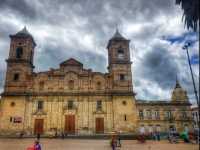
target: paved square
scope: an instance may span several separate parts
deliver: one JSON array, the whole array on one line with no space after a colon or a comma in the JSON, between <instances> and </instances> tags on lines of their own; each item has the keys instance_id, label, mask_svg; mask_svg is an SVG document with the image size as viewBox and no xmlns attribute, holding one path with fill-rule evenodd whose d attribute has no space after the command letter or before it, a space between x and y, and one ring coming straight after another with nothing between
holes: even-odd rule
<instances>
[{"instance_id":1,"label":"paved square","mask_svg":"<svg viewBox=\"0 0 200 150\"><path fill-rule=\"evenodd\" d=\"M109 140L88 140L68 139L63 139L65 140L59 139L41 139L42 149L43 150L111 150L111 147L109 147ZM122 142L122 148L119 150L198 150L199 148L197 144L186 144L182 143L176 144L170 144L166 141L157 142L153 141L148 141L144 144L140 144L136 141L132 140L125 140L123 141ZM26 150L26 148L34 142L34 139L0 139L0 150Z\"/></svg>"}]
</instances>

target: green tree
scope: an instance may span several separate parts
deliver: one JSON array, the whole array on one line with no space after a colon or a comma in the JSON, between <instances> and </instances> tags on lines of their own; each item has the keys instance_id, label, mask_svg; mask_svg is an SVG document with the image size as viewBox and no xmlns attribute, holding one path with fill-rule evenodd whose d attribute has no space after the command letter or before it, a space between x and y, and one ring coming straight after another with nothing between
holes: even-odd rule
<instances>
[{"instance_id":1,"label":"green tree","mask_svg":"<svg viewBox=\"0 0 200 150\"><path fill-rule=\"evenodd\" d=\"M183 13L183 18L182 18L184 22L186 27L188 28L186 29L190 29L190 28L194 30L195 31L197 31L199 22L199 0L176 0L176 4L179 5L181 5L181 9L182 8L184 12Z\"/></svg>"}]
</instances>

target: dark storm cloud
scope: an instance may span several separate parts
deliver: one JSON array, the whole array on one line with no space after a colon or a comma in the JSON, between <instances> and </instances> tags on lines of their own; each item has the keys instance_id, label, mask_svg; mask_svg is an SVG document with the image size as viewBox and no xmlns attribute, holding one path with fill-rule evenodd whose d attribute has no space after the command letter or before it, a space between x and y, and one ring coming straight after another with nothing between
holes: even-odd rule
<instances>
[{"instance_id":1,"label":"dark storm cloud","mask_svg":"<svg viewBox=\"0 0 200 150\"><path fill-rule=\"evenodd\" d=\"M29 19L33 18L31 19L35 18L37 13L35 9L31 4L30 0L29 2L24 0L1 0L0 9L6 11L14 13L18 13L15 15L22 17L28 17Z\"/></svg>"},{"instance_id":2,"label":"dark storm cloud","mask_svg":"<svg viewBox=\"0 0 200 150\"><path fill-rule=\"evenodd\" d=\"M145 96L144 99L151 100L157 100L161 98L155 93L150 93L152 92L146 89L148 88L142 88L142 91L144 95L151 95L151 97L146 98Z\"/></svg>"},{"instance_id":3,"label":"dark storm cloud","mask_svg":"<svg viewBox=\"0 0 200 150\"><path fill-rule=\"evenodd\" d=\"M141 72L138 70L141 76L145 79L151 80L152 82L156 83L163 89L167 89L171 88L172 85L174 85L174 82L179 71L177 64L173 57L166 49L162 48L158 45L157 45L153 47L151 51L150 51L145 54L141 64L140 63L139 67L143 68Z\"/></svg>"},{"instance_id":4,"label":"dark storm cloud","mask_svg":"<svg viewBox=\"0 0 200 150\"><path fill-rule=\"evenodd\" d=\"M60 63L70 58L74 58L83 63L85 69L86 68L90 68L95 71L105 72L106 70L107 61L105 57L101 55L96 54L89 51L84 51L68 47L67 48L65 47L54 46L50 44L48 45L45 46L47 47L43 47L43 51L39 52L35 55L38 55L36 60L35 61L35 65L36 63L37 70L44 70L50 68L58 68Z\"/></svg>"},{"instance_id":5,"label":"dark storm cloud","mask_svg":"<svg viewBox=\"0 0 200 150\"><path fill-rule=\"evenodd\" d=\"M0 20L0 28L1 26L0 32L0 36L1 34L0 38L9 38L9 34L11 33L15 33L18 29L17 30L16 26L13 25L8 23L2 22Z\"/></svg>"},{"instance_id":6,"label":"dark storm cloud","mask_svg":"<svg viewBox=\"0 0 200 150\"><path fill-rule=\"evenodd\" d=\"M0 7L3 10L19 14L17 16L27 22L35 22L57 24L63 24L63 20L67 21L71 21L75 17L79 16L79 19L86 20L88 21L86 30L95 29L102 30L102 25L106 26L110 28L116 27L116 25L122 24L123 20L145 21L149 21L153 20L157 16L167 13L169 14L173 14L173 9L175 6L171 4L174 3L174 0L163 1L157 0L145 1L147 0L125 0L127 1L121 0L96 0L98 1L91 0L58 0L54 1L50 0L41 1L37 0L31 2L27 0L2 0Z\"/></svg>"}]
</instances>

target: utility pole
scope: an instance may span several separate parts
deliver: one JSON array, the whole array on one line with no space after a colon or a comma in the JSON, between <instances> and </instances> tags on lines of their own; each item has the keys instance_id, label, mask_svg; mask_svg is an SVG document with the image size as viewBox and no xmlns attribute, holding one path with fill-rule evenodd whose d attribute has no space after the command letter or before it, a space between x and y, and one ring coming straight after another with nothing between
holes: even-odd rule
<instances>
[{"instance_id":1,"label":"utility pole","mask_svg":"<svg viewBox=\"0 0 200 150\"><path fill-rule=\"evenodd\" d=\"M195 83L192 69L190 60L190 56L189 53L188 48L190 45L190 43L188 43L184 45L183 48L185 51L186 49L188 61L191 75L194 89L195 96L197 105L198 105L198 109L199 107L199 101L197 92Z\"/></svg>"}]
</instances>

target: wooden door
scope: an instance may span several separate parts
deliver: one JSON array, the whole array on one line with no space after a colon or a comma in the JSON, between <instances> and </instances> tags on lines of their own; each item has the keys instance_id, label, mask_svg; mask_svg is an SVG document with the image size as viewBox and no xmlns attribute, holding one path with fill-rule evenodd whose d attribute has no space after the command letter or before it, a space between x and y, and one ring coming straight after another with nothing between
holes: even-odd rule
<instances>
[{"instance_id":1,"label":"wooden door","mask_svg":"<svg viewBox=\"0 0 200 150\"><path fill-rule=\"evenodd\" d=\"M65 118L65 132L70 134L74 134L75 132L75 115L66 115Z\"/></svg>"},{"instance_id":2,"label":"wooden door","mask_svg":"<svg viewBox=\"0 0 200 150\"><path fill-rule=\"evenodd\" d=\"M44 120L42 119L35 119L34 132L36 134L42 134L43 132L43 126Z\"/></svg>"},{"instance_id":3,"label":"wooden door","mask_svg":"<svg viewBox=\"0 0 200 150\"><path fill-rule=\"evenodd\" d=\"M104 133L104 118L96 118L96 133Z\"/></svg>"}]
</instances>

